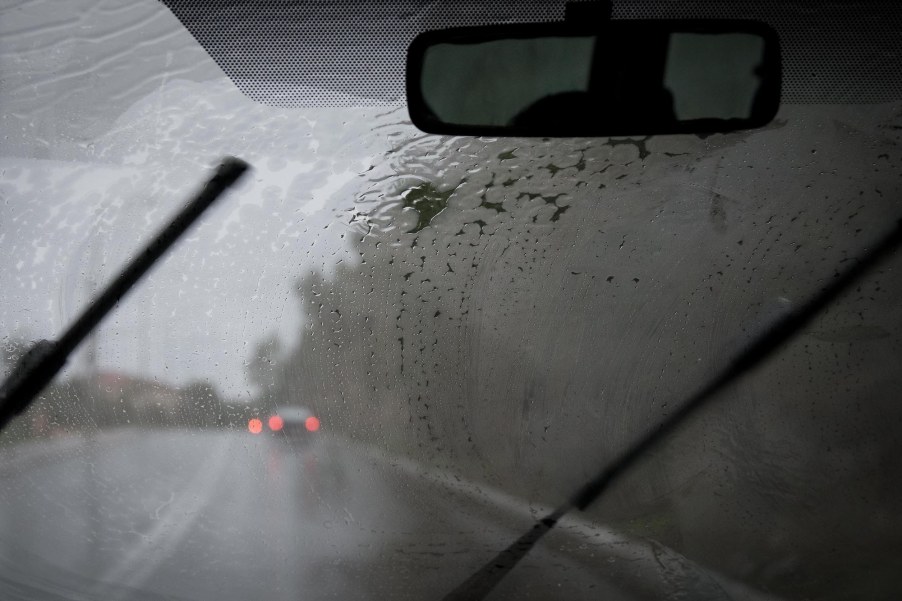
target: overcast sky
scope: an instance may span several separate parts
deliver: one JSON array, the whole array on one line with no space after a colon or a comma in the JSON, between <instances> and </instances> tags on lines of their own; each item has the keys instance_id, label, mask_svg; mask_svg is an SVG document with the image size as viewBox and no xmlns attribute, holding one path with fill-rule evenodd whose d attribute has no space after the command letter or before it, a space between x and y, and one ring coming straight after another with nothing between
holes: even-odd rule
<instances>
[{"instance_id":1,"label":"overcast sky","mask_svg":"<svg viewBox=\"0 0 902 601\"><path fill-rule=\"evenodd\" d=\"M225 197L100 327L97 342L100 369L152 375L175 383L209 377L230 396L247 392L244 364L256 340L276 331L287 345L297 340L301 306L292 292L299 277L312 269L327 271L346 255L345 235L350 231L355 199L371 165L394 144L415 133L400 108L276 109L255 103L239 92L160 2L137 3L122 11L110 4L72 2L60 9L76 28L81 21L90 35L72 36L70 27L32 27L40 21L25 8L4 18L0 64L6 80L0 90L4 137L0 148L0 253L5 259L0 275L0 336L53 337L75 318L100 283L110 279L131 255L182 206L223 155L236 155L252 163L253 172ZM366 135L378 123L396 131L397 135ZM70 370L84 368L83 355L70 362ZM143 42L136 46L131 31L141 29Z\"/></svg>"}]
</instances>

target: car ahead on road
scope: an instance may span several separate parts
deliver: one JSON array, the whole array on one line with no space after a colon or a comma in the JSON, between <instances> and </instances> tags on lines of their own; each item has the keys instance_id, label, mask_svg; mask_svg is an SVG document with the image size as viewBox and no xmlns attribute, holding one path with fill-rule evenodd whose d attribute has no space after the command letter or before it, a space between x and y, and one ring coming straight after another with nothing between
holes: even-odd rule
<instances>
[{"instance_id":1,"label":"car ahead on road","mask_svg":"<svg viewBox=\"0 0 902 601\"><path fill-rule=\"evenodd\" d=\"M267 423L269 430L276 434L280 434L290 440L301 442L309 442L321 426L320 421L309 409L298 407L281 407L267 419Z\"/></svg>"},{"instance_id":2,"label":"car ahead on road","mask_svg":"<svg viewBox=\"0 0 902 601\"><path fill-rule=\"evenodd\" d=\"M295 441L307 442L320 430L321 422L309 409L295 406L283 406L266 416L254 416L249 419L247 428L250 433L256 435L266 432Z\"/></svg>"},{"instance_id":3,"label":"car ahead on road","mask_svg":"<svg viewBox=\"0 0 902 601\"><path fill-rule=\"evenodd\" d=\"M0 598L229 599L772 599L895 599L902 588L902 454L898 453L902 351L902 263L887 235L902 216L901 3L887 0L686 2L521 0L280 2L181 0L33 0L0 5L0 327L4 374L48 356L36 340L72 340L65 329L141 249L189 197L221 156L238 156L252 167L241 179L214 177L198 198L222 197L130 293L107 296L116 313L88 333L59 374L0 435ZM265 437L309 440L322 419L330 434L322 453L298 453ZM315 417L272 399L315 399Z\"/></svg>"}]
</instances>

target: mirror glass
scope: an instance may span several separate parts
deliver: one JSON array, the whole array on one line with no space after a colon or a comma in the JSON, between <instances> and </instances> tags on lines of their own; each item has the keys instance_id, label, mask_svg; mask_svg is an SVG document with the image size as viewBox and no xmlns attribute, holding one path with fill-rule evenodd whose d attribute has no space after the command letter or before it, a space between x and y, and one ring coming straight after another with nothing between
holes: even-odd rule
<instances>
[{"instance_id":1,"label":"mirror glass","mask_svg":"<svg viewBox=\"0 0 902 601\"><path fill-rule=\"evenodd\" d=\"M543 34L541 25L535 34L526 36L522 30L505 35L504 26L491 36L491 28L471 29L472 34L452 34L412 45L409 104L415 125L436 133L473 133L552 136L563 135L623 135L692 132L707 133L759 126L772 118L778 104L779 75L773 59L774 50L766 34L758 31L669 30L657 22L645 32L635 21L628 25L610 28L601 33L583 34L561 31L555 35Z\"/></svg>"}]
</instances>

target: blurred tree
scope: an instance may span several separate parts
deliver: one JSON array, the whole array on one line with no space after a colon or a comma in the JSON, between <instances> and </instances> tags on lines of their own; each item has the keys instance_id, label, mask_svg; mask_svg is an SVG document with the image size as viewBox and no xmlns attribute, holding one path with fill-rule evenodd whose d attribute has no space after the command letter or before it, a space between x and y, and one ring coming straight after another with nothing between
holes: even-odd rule
<instances>
[{"instance_id":1,"label":"blurred tree","mask_svg":"<svg viewBox=\"0 0 902 601\"><path fill-rule=\"evenodd\" d=\"M31 347L32 343L21 337L9 337L3 340L2 347L2 354L0 354L0 363L2 363L3 369L2 373L4 378L8 375L19 361Z\"/></svg>"},{"instance_id":2,"label":"blurred tree","mask_svg":"<svg viewBox=\"0 0 902 601\"><path fill-rule=\"evenodd\" d=\"M246 370L249 382L257 389L257 397L264 402L271 402L273 398L273 389L276 382L276 366L281 362L283 353L281 343L276 334L271 334L256 343L253 351L246 365Z\"/></svg>"}]
</instances>

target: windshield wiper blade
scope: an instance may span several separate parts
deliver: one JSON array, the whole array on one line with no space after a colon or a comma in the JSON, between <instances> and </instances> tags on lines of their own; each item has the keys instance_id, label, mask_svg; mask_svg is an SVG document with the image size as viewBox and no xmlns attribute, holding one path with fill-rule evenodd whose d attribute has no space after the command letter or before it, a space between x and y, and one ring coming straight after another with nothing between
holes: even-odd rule
<instances>
[{"instance_id":1,"label":"windshield wiper blade","mask_svg":"<svg viewBox=\"0 0 902 601\"><path fill-rule=\"evenodd\" d=\"M225 157L213 175L196 195L172 220L119 274L64 333L57 341L42 340L35 343L14 368L0 388L0 431L15 417L24 411L63 367L69 356L77 347L129 291L202 214L208 208L249 169L249 165L240 159L232 157Z\"/></svg>"},{"instance_id":2,"label":"windshield wiper blade","mask_svg":"<svg viewBox=\"0 0 902 601\"><path fill-rule=\"evenodd\" d=\"M894 228L843 273L836 273L831 281L806 303L785 315L742 351L718 374L682 403L677 411L659 423L620 454L559 507L535 523L530 530L493 558L453 591L444 597L444 601L475 600L484 599L491 591L559 520L574 509L586 510L614 480L634 464L640 457L675 431L684 421L731 384L760 365L790 339L801 332L818 315L842 294L852 287L872 267L895 252L902 244L902 220L898 220Z\"/></svg>"}]
</instances>

